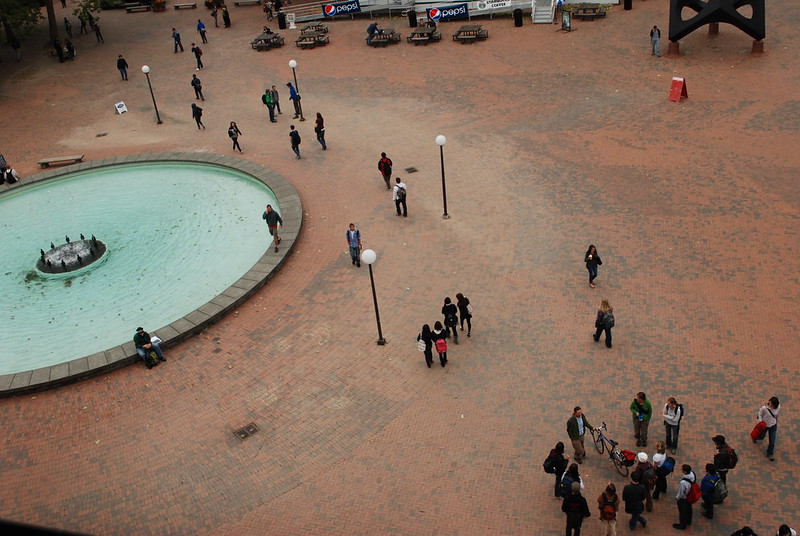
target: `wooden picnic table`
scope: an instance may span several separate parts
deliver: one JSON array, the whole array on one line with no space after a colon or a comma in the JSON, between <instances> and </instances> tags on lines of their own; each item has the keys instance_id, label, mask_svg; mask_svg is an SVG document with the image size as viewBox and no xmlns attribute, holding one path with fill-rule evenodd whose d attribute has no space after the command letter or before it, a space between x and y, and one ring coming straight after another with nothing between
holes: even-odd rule
<instances>
[{"instance_id":1,"label":"wooden picnic table","mask_svg":"<svg viewBox=\"0 0 800 536\"><path fill-rule=\"evenodd\" d=\"M323 46L329 43L329 36L322 32L306 31L308 32L303 33L295 40L296 46L304 49L307 48L314 48L317 46Z\"/></svg>"},{"instance_id":2,"label":"wooden picnic table","mask_svg":"<svg viewBox=\"0 0 800 536\"><path fill-rule=\"evenodd\" d=\"M424 27L415 28L407 38L407 42L417 45L421 43L426 44L432 41L437 41L441 40L441 33L437 32L435 27L424 26Z\"/></svg>"},{"instance_id":3,"label":"wooden picnic table","mask_svg":"<svg viewBox=\"0 0 800 536\"><path fill-rule=\"evenodd\" d=\"M572 16L578 18L585 20L593 20L598 17L605 17L607 10L605 7L592 5L582 5L574 10Z\"/></svg>"},{"instance_id":4,"label":"wooden picnic table","mask_svg":"<svg viewBox=\"0 0 800 536\"><path fill-rule=\"evenodd\" d=\"M310 32L328 33L328 26L322 23L316 22L307 24L300 29L300 33L303 34Z\"/></svg>"},{"instance_id":5,"label":"wooden picnic table","mask_svg":"<svg viewBox=\"0 0 800 536\"><path fill-rule=\"evenodd\" d=\"M463 43L468 42L473 43L478 40L483 40L488 38L488 30L484 30L481 25L469 24L471 25L462 25L453 35L453 40Z\"/></svg>"},{"instance_id":6,"label":"wooden picnic table","mask_svg":"<svg viewBox=\"0 0 800 536\"><path fill-rule=\"evenodd\" d=\"M270 33L263 32L251 42L251 48L258 50L268 50L272 48L276 48L285 45L285 39L277 33L268 32Z\"/></svg>"},{"instance_id":7,"label":"wooden picnic table","mask_svg":"<svg viewBox=\"0 0 800 536\"><path fill-rule=\"evenodd\" d=\"M367 44L374 47L383 46L388 46L388 44L397 43L399 42L401 38L400 34L395 33L395 28L378 28L377 31L373 35L371 40L367 36Z\"/></svg>"}]
</instances>

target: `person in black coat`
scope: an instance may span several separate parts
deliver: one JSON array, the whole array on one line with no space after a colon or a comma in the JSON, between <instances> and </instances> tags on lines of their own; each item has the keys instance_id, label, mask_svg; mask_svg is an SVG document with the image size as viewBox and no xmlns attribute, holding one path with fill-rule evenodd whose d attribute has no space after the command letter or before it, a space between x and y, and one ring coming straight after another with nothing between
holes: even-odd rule
<instances>
[{"instance_id":1,"label":"person in black coat","mask_svg":"<svg viewBox=\"0 0 800 536\"><path fill-rule=\"evenodd\" d=\"M439 355L441 366L445 367L447 363L447 359L446 342L447 335L441 322L436 321L431 336L434 346L438 340L442 340L445 344L445 352L437 352Z\"/></svg>"},{"instance_id":2,"label":"person in black coat","mask_svg":"<svg viewBox=\"0 0 800 536\"><path fill-rule=\"evenodd\" d=\"M579 536L581 531L581 526L584 519L591 516L586 499L580 493L580 482L573 482L570 493L564 499L561 509L566 515L566 536Z\"/></svg>"},{"instance_id":3,"label":"person in black coat","mask_svg":"<svg viewBox=\"0 0 800 536\"><path fill-rule=\"evenodd\" d=\"M452 332L454 344L458 344L458 335L457 331L458 319L458 310L457 305L453 304L450 297L446 297L444 300L444 304L441 311L444 318L444 324L447 329L448 336Z\"/></svg>"},{"instance_id":4,"label":"person in black coat","mask_svg":"<svg viewBox=\"0 0 800 536\"><path fill-rule=\"evenodd\" d=\"M553 460L553 466L555 469L555 477L554 496L561 499L563 496L561 492L561 482L564 471L565 472L568 465L569 456L564 454L565 447L563 442L558 442L547 457Z\"/></svg>"},{"instance_id":5,"label":"person in black coat","mask_svg":"<svg viewBox=\"0 0 800 536\"><path fill-rule=\"evenodd\" d=\"M464 322L466 321L468 327L468 331L467 336L470 337L471 333L471 321L472 315L470 312L470 300L461 293L456 294L457 302L457 307L459 311L460 319L460 327L462 332L464 329Z\"/></svg>"},{"instance_id":6,"label":"person in black coat","mask_svg":"<svg viewBox=\"0 0 800 536\"><path fill-rule=\"evenodd\" d=\"M587 269L589 272L589 285L591 288L595 288L593 281L595 280L598 274L598 266L602 265L602 261L598 254L594 245L590 245L585 255L585 261Z\"/></svg>"},{"instance_id":7,"label":"person in black coat","mask_svg":"<svg viewBox=\"0 0 800 536\"><path fill-rule=\"evenodd\" d=\"M196 122L198 129L205 129L205 127L201 120L202 116L203 109L196 105L196 103L192 103L191 107L192 109L192 117Z\"/></svg>"},{"instance_id":8,"label":"person in black coat","mask_svg":"<svg viewBox=\"0 0 800 536\"><path fill-rule=\"evenodd\" d=\"M423 325L420 335L419 333L416 341L423 341L425 345L424 354L426 363L429 369L430 367L431 369L433 360L432 351L433 341L432 334L429 324Z\"/></svg>"}]
</instances>

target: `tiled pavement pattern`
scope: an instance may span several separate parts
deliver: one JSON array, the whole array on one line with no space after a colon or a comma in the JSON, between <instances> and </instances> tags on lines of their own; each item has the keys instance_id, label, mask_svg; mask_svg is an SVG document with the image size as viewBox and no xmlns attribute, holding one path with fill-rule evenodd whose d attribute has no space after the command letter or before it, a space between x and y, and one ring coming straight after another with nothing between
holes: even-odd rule
<instances>
[{"instance_id":1,"label":"tiled pavement pattern","mask_svg":"<svg viewBox=\"0 0 800 536\"><path fill-rule=\"evenodd\" d=\"M632 447L627 406L635 391L644 390L658 403L672 394L687 406L678 460L699 467L712 457L711 435L723 432L740 454L740 465L730 477L731 495L712 523L697 515L692 534L727 534L745 523L768 535L782 522L799 525L794 391L798 382L798 168L798 63L793 44L800 16L792 0L772 0L768 6L767 56L750 57L750 38L724 24L716 40L699 32L683 40L681 59L650 58L647 33L654 23L667 32L667 0L637 2L629 13L616 6L605 21L578 23L569 35L548 27L514 28L510 19L483 20L491 39L468 48L445 40L429 47L365 48L365 20L332 22L330 46L315 50L250 51L247 44L263 25L258 9L232 9L233 29L210 29L203 78L207 131L196 132L189 113L193 57L171 52L170 27L179 26L188 45L198 11L149 14L102 13L106 45L95 45L93 36L77 38L78 62L60 66L29 46L19 67L3 52L1 124L15 126L2 149L23 174L32 174L37 157L85 151L89 158L162 151L229 152L226 122L238 120L245 157L273 169L296 186L306 212L303 232L285 268L247 303L205 333L171 350L169 363L150 372L138 366L45 393L0 401L3 433L0 517L98 534L562 534L564 521L540 463L555 441L566 440L564 424L574 404L583 405L591 422L608 421L611 436ZM476 306L473 337L451 348L449 367L427 369L413 339L422 323L438 320L442 297L463 291ZM325 114L329 151L316 147L310 121L301 124L303 160L294 160L288 141L287 60L296 56L305 112ZM350 266L343 234L352 220L379 256L375 273L387 346L378 348L367 271ZM756 409L772 394L785 403L775 464L747 439ZM397 218L375 166L383 149L401 170L409 166L409 218ZM603 296L616 307L615 346L609 351L589 338L596 307ZM590 502L609 480L623 483L600 456L592 453L583 468ZM268 124L258 96L267 82L280 86L284 111L277 125ZM670 534L677 515L673 499L658 503L644 534ZM439 161L434 136L445 133L450 221L442 221ZM591 241L604 260L596 290L588 289L581 256ZM165 124L155 126L147 88L137 66L148 62ZM690 98L677 105L666 100L672 75L686 76ZM131 63L130 82L120 82L113 63L119 52ZM251 421L262 430L242 443L231 432ZM123 99L131 112L113 117L112 105ZM596 510L586 532L595 532Z\"/></svg>"}]
</instances>

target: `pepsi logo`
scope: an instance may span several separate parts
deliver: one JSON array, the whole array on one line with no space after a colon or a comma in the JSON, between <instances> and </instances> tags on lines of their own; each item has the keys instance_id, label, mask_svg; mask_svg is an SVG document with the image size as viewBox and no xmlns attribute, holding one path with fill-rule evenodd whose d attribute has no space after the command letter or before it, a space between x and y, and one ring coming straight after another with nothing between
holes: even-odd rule
<instances>
[{"instance_id":1,"label":"pepsi logo","mask_svg":"<svg viewBox=\"0 0 800 536\"><path fill-rule=\"evenodd\" d=\"M334 16L336 13L336 6L330 4L325 6L324 7L324 14L327 16Z\"/></svg>"},{"instance_id":2,"label":"pepsi logo","mask_svg":"<svg viewBox=\"0 0 800 536\"><path fill-rule=\"evenodd\" d=\"M429 11L429 16L432 20L437 21L440 19L441 15L441 11L437 8L430 8Z\"/></svg>"}]
</instances>

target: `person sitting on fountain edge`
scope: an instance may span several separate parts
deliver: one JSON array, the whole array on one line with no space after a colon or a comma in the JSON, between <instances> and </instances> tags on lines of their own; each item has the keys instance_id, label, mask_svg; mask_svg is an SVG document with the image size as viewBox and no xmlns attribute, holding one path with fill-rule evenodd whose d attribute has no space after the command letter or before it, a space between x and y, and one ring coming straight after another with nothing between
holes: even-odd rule
<instances>
[{"instance_id":1,"label":"person sitting on fountain edge","mask_svg":"<svg viewBox=\"0 0 800 536\"><path fill-rule=\"evenodd\" d=\"M158 357L159 361L165 362L166 360L158 343L151 340L151 336L141 327L138 327L133 338L136 347L136 351L145 363L148 369L151 369L154 365L147 360L147 353L152 349ZM158 361L154 364L157 365Z\"/></svg>"}]
</instances>

